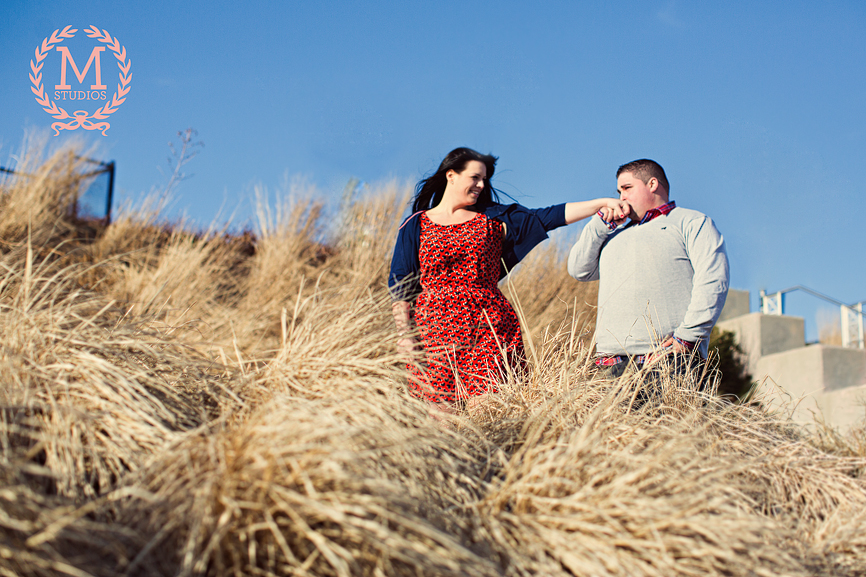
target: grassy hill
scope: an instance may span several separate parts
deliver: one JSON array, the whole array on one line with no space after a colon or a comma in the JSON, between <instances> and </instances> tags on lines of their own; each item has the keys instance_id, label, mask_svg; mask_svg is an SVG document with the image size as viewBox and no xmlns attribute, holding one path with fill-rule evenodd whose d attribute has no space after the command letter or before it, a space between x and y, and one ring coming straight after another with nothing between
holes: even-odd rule
<instances>
[{"instance_id":1,"label":"grassy hill","mask_svg":"<svg viewBox=\"0 0 866 577\"><path fill-rule=\"evenodd\" d=\"M71 149L48 155L29 149L21 166L33 176L0 178L0 575L478 575L683 575L861 575L866 573L866 434L861 430L843 438L824 428L801 429L755 405L733 405L696 391L695 376L665 383L663 403L638 409L631 403L637 379L603 380L593 375L590 362L595 287L568 279L555 244L537 249L502 289L521 310L531 365L525 374L511 374L501 393L444 425L429 416L424 405L408 395L385 287L387 266L408 191L393 183L344 202L336 221L312 195L297 190L276 207L260 202L255 232L193 231L143 206L131 208L107 227L70 219L81 170Z\"/></svg>"}]
</instances>

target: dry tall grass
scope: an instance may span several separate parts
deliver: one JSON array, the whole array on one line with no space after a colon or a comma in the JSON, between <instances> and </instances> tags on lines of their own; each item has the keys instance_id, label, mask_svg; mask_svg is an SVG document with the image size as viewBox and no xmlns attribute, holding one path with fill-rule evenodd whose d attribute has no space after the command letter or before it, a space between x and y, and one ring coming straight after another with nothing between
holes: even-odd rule
<instances>
[{"instance_id":1,"label":"dry tall grass","mask_svg":"<svg viewBox=\"0 0 866 577\"><path fill-rule=\"evenodd\" d=\"M181 224L159 225L158 215L123 216L95 238L83 239L67 216L77 169L63 150L30 166L40 178L0 180L0 376L0 574L25 575L854 575L866 573L866 435L862 429L844 438L825 428L809 433L755 406L730 405L700 391L694 375L663 382L657 402L639 406L633 402L640 375L604 381L590 370L593 287L581 288L566 278L556 246L539 248L503 289L522 309L531 360L527 373L510 375L501 392L443 426L405 392L403 363L397 351L383 282L407 188L391 182L345 204L334 226L326 221L326 211L296 190L279 210L261 203L256 234L192 233Z\"/></svg>"},{"instance_id":2,"label":"dry tall grass","mask_svg":"<svg viewBox=\"0 0 866 577\"><path fill-rule=\"evenodd\" d=\"M842 341L841 320L839 310L821 308L816 313L815 319L818 330L818 339L821 344L838 346L842 346Z\"/></svg>"}]
</instances>

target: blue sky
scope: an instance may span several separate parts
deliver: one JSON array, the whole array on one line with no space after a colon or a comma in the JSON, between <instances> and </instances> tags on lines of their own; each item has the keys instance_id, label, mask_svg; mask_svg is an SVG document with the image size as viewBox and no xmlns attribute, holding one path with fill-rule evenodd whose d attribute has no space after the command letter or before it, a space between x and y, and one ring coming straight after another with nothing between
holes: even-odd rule
<instances>
[{"instance_id":1,"label":"blue sky","mask_svg":"<svg viewBox=\"0 0 866 577\"><path fill-rule=\"evenodd\" d=\"M181 128L195 127L206 146L187 168L194 176L180 185L171 215L186 214L206 225L223 206L241 225L249 216L249 198L256 183L277 190L285 175L302 178L333 199L352 176L371 183L394 177L415 181L434 168L448 150L463 144L501 157L493 184L530 207L613 194L616 166L642 156L658 160L668 172L673 200L710 215L724 234L732 264L732 287L750 290L755 311L758 289L776 290L802 284L846 302L866 300L865 229L856 218L863 210L861 166L866 152L866 3L848 2L547 2L137 2L5 0L0 7L0 165L9 166L27 128L47 129L53 121L34 100L27 73L36 46L54 30L69 24L81 30L93 24L110 32L126 47L134 74L128 99L111 117L108 135L85 134L103 158L116 160L118 199L134 198L165 182L157 167L167 167L168 143ZM815 300L793 294L787 310L805 317L811 339L815 337ZM116 66L106 63L109 90L116 84Z\"/></svg>"}]
</instances>

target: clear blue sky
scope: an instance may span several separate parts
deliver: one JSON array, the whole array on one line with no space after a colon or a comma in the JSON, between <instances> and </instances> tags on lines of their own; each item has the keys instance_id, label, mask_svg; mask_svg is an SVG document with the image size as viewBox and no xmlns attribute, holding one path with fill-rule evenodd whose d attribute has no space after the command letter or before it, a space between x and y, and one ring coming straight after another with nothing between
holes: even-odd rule
<instances>
[{"instance_id":1,"label":"clear blue sky","mask_svg":"<svg viewBox=\"0 0 866 577\"><path fill-rule=\"evenodd\" d=\"M230 210L247 200L236 219L246 220L252 187L259 183L276 190L285 174L303 177L332 199L352 176L371 183L392 177L416 180L432 169L450 149L464 144L501 157L494 184L529 207L613 194L617 165L646 156L665 166L677 204L710 214L725 236L732 263L732 287L750 290L755 311L758 289L777 290L801 283L849 303L866 299L865 230L859 219L864 207L862 164L866 154L866 5L862 1L694 2L349 2L58 2L4 0L0 9L0 165L8 165L27 127L47 128L52 121L30 93L29 62L42 39L63 26L105 28L127 48L134 75L128 99L112 117L107 136L88 134L104 158L118 161L118 198L132 198L163 182L157 166L167 166L168 143L181 128L195 127L206 146L187 169L195 176L181 185L174 209L207 224L224 204ZM815 305L808 297L793 296L788 311L803 315L814 339ZM110 91L116 82L116 66L106 63Z\"/></svg>"}]
</instances>

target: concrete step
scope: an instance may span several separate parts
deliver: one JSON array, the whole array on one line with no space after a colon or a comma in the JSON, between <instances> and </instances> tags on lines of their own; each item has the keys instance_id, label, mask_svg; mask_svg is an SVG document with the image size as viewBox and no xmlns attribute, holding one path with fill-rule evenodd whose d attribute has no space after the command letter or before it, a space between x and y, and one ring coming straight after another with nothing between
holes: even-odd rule
<instances>
[{"instance_id":1,"label":"concrete step","mask_svg":"<svg viewBox=\"0 0 866 577\"><path fill-rule=\"evenodd\" d=\"M751 374L756 377L757 364L762 357L789 350L802 348L805 344L804 329L804 321L801 317L769 315L756 312L718 322L716 326L721 330L735 333L737 341L747 357L747 366Z\"/></svg>"},{"instance_id":2,"label":"concrete step","mask_svg":"<svg viewBox=\"0 0 866 577\"><path fill-rule=\"evenodd\" d=\"M759 392L764 398L763 402L771 408L792 411L794 420L803 423L812 423L815 414L821 413L825 421L842 430L846 430L858 424L862 425L866 416L866 350L826 345L810 345L763 356L757 360L752 375L754 379L762 384Z\"/></svg>"}]
</instances>

